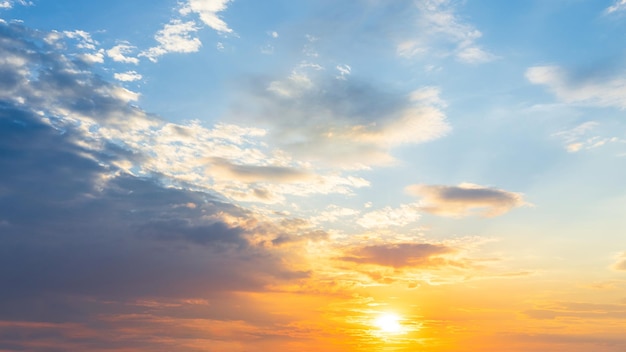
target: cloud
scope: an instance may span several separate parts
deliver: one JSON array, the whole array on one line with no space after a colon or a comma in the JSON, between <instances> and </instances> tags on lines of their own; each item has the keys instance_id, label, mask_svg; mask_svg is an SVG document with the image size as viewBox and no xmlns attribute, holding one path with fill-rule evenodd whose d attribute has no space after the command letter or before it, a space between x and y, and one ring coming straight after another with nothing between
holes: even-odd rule
<instances>
[{"instance_id":1,"label":"cloud","mask_svg":"<svg viewBox=\"0 0 626 352\"><path fill-rule=\"evenodd\" d=\"M530 68L526 72L526 77L531 83L545 86L562 101L566 103L577 103L586 105L606 107L616 107L622 109L626 109L626 80L619 75L608 77L597 75L574 77L559 66L535 66Z\"/></svg>"},{"instance_id":2,"label":"cloud","mask_svg":"<svg viewBox=\"0 0 626 352\"><path fill-rule=\"evenodd\" d=\"M238 105L237 116L245 116L267 127L271 138L278 143L279 147L291 153L299 159L318 164L347 169L367 168L376 165L389 165L396 162L390 151L395 147L422 143L442 137L450 130L436 90L429 96L411 93L405 94L391 93L377 86L360 82L357 77L338 81L332 72L328 72L321 66L305 62L297 66L288 77L263 84L253 84L245 104ZM281 118L288 115L289 119Z\"/></svg>"},{"instance_id":3,"label":"cloud","mask_svg":"<svg viewBox=\"0 0 626 352\"><path fill-rule=\"evenodd\" d=\"M617 256L617 261L612 265L612 269L618 271L626 271L626 252L624 252Z\"/></svg>"},{"instance_id":4,"label":"cloud","mask_svg":"<svg viewBox=\"0 0 626 352\"><path fill-rule=\"evenodd\" d=\"M120 44L119 44L106 51L107 55L112 59L117 62L137 64L139 63L139 59L135 57L130 57L126 55L133 52L137 48L125 42Z\"/></svg>"},{"instance_id":5,"label":"cloud","mask_svg":"<svg viewBox=\"0 0 626 352\"><path fill-rule=\"evenodd\" d=\"M43 119L60 130L76 130L76 143L88 150L100 151L112 144L124 151L124 158L111 160L110 165L137 176L150 176L162 178L165 182L200 190L219 193L233 200L272 203L283 201L286 194L305 196L316 193L331 193L350 194L354 188L365 187L370 183L361 178L326 170L322 172L303 162L294 160L291 155L268 143L271 139L265 129L225 124L205 127L196 120L177 124L169 123L150 115L131 103L137 101L139 95L127 89L104 81L52 49L57 47L47 43L48 34L28 31L20 26L8 25L15 38L7 37L0 49L2 56L0 65L6 77L1 83L0 98L41 113ZM118 74L117 79L138 78L132 71L126 75ZM29 39L19 39L22 35Z\"/></svg>"},{"instance_id":6,"label":"cloud","mask_svg":"<svg viewBox=\"0 0 626 352\"><path fill-rule=\"evenodd\" d=\"M387 207L382 209L373 211L364 214L355 222L360 226L368 229L375 228L385 228L393 226L404 226L416 222L421 217L420 212L420 208L418 204L404 204L397 208Z\"/></svg>"},{"instance_id":7,"label":"cloud","mask_svg":"<svg viewBox=\"0 0 626 352\"><path fill-rule=\"evenodd\" d=\"M258 304L253 308L245 293L267 291L308 277L307 264L291 253L306 244L299 235L259 220L256 215L233 204L215 190L204 189L173 181L177 165L160 164L160 155L187 155L195 161L210 157L238 156L227 160L236 169L260 157L265 163L276 161L245 147L263 134L262 130L231 125L218 125L211 129L167 123L133 105L137 94L105 81L88 71L89 67L63 54L46 33L30 30L19 25L2 23L0 33L0 168L12 172L0 172L0 335L0 350L37 350L43 348L61 350L89 350L156 347L163 348L161 335L184 351L186 335L170 332L174 328L197 318L199 305L188 302L210 302L212 308L202 310L202 322L193 326L210 346L229 346L236 337L206 328L203 324L229 326L231 333L245 331L264 337L264 327L274 328L271 318L260 325L255 317L265 314ZM288 178L292 169L284 168L243 168L243 172L256 172L268 178L275 174ZM270 240L275 240L276 246L263 245L256 240L263 227L272 229ZM301 235L312 241L324 240L324 234L311 229ZM155 331L142 330L129 341L126 329L137 329L134 323Z\"/></svg>"},{"instance_id":8,"label":"cloud","mask_svg":"<svg viewBox=\"0 0 626 352\"><path fill-rule=\"evenodd\" d=\"M611 13L624 11L626 8L626 0L616 0L613 5L609 6L605 11L610 14Z\"/></svg>"},{"instance_id":9,"label":"cloud","mask_svg":"<svg viewBox=\"0 0 626 352\"><path fill-rule=\"evenodd\" d=\"M186 15L190 13L194 13L198 14L202 22L211 28L221 33L231 33L233 32L224 21L220 18L218 14L226 10L228 5L233 0L188 0L180 11L181 14Z\"/></svg>"},{"instance_id":10,"label":"cloud","mask_svg":"<svg viewBox=\"0 0 626 352\"><path fill-rule=\"evenodd\" d=\"M476 42L483 34L472 25L466 23L457 16L454 3L449 0L426 0L414 2L419 12L415 21L416 28L412 37L401 41L397 46L398 55L409 58L429 54L440 56L454 55L460 61L473 64L483 63L495 60L496 56L479 47Z\"/></svg>"},{"instance_id":11,"label":"cloud","mask_svg":"<svg viewBox=\"0 0 626 352\"><path fill-rule=\"evenodd\" d=\"M209 161L211 165L210 168L212 175L227 178L233 178L245 182L281 182L303 181L311 178L311 175L301 170L289 167L268 165L240 165L234 164L222 158L211 158Z\"/></svg>"},{"instance_id":12,"label":"cloud","mask_svg":"<svg viewBox=\"0 0 626 352\"><path fill-rule=\"evenodd\" d=\"M138 55L145 57L154 62L161 56L168 53L186 53L197 52L202 45L201 41L196 37L192 37L192 33L199 31L194 21L183 22L179 20L172 20L170 23L165 25L164 28L156 33L155 38L159 45L142 52Z\"/></svg>"},{"instance_id":13,"label":"cloud","mask_svg":"<svg viewBox=\"0 0 626 352\"><path fill-rule=\"evenodd\" d=\"M443 265L447 265L445 260L441 256L447 254L455 253L455 250L444 245L424 243L401 243L397 244L388 244L367 246L351 250L348 255L340 258L341 260L354 262L361 264L371 264L396 268L411 267L435 267Z\"/></svg>"},{"instance_id":14,"label":"cloud","mask_svg":"<svg viewBox=\"0 0 626 352\"><path fill-rule=\"evenodd\" d=\"M554 134L554 136L561 138L565 144L565 149L569 152L574 153L583 150L587 150L597 148L605 145L609 143L613 143L621 141L618 137L589 136L589 133L598 127L599 123L592 121L588 121L568 130L561 131Z\"/></svg>"},{"instance_id":15,"label":"cloud","mask_svg":"<svg viewBox=\"0 0 626 352\"><path fill-rule=\"evenodd\" d=\"M32 1L20 0L5 0L0 2L0 10L3 9L9 9L13 8L14 5L17 4L25 6L30 6L34 5Z\"/></svg>"},{"instance_id":16,"label":"cloud","mask_svg":"<svg viewBox=\"0 0 626 352\"><path fill-rule=\"evenodd\" d=\"M135 71L126 71L128 72L120 73L115 73L114 76L115 79L120 81L129 82L140 80L142 79L142 75L138 73Z\"/></svg>"},{"instance_id":17,"label":"cloud","mask_svg":"<svg viewBox=\"0 0 626 352\"><path fill-rule=\"evenodd\" d=\"M468 183L463 183L457 186L429 185L411 185L406 188L408 193L421 198L420 209L423 211L438 215L445 216L460 217L472 215L477 211L481 216L490 217L501 215L509 211L513 208L529 204L523 200L522 194L510 192L495 188L491 188Z\"/></svg>"}]
</instances>

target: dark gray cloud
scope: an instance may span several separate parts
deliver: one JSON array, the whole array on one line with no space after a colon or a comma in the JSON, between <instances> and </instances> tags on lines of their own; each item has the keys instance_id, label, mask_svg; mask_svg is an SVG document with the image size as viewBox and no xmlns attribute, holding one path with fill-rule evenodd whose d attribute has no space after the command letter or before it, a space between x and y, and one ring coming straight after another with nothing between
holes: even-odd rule
<instances>
[{"instance_id":1,"label":"dark gray cloud","mask_svg":"<svg viewBox=\"0 0 626 352\"><path fill-rule=\"evenodd\" d=\"M120 88L103 81L80 65L55 52L53 44L47 44L43 34L15 25L0 24L0 128L0 294L0 350L100 350L149 345L118 335L119 324L102 320L108 313L118 316L147 313L135 303L147 299L164 302L198 299L221 301L223 307L206 313L205 319L247 320L259 311L240 312L233 308L242 302L235 293L264 291L268 285L307 277L307 273L290 269L278 254L251 242L255 228L231 224L226 218L255 222L254 215L212 194L171 187L157 177L141 178L127 173L115 166L120 162L144 158L120 143L107 140L90 140L81 122L93 121L104 126L154 123L154 118L133 106ZM154 343L154 350L172 350ZM171 322L176 321L176 312L171 312Z\"/></svg>"}]
</instances>

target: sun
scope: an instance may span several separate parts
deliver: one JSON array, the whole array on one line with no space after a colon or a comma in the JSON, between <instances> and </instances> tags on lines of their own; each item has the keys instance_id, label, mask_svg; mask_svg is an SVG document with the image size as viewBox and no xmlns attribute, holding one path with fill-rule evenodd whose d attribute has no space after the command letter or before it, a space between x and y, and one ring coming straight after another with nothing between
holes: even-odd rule
<instances>
[{"instance_id":1,"label":"sun","mask_svg":"<svg viewBox=\"0 0 626 352\"><path fill-rule=\"evenodd\" d=\"M393 313L383 313L375 319L374 324L377 327L383 332L392 334L393 333L398 333L402 331L402 327L400 323L401 318L397 315Z\"/></svg>"}]
</instances>

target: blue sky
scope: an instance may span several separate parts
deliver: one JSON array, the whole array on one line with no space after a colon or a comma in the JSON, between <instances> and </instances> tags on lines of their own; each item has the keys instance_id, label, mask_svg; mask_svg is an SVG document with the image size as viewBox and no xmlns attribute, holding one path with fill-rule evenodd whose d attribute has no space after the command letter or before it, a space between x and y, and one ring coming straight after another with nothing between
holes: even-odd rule
<instances>
[{"instance_id":1,"label":"blue sky","mask_svg":"<svg viewBox=\"0 0 626 352\"><path fill-rule=\"evenodd\" d=\"M626 176L626 73L624 39L626 2L610 0L498 1L417 0L281 1L213 0L87 2L83 1L0 0L0 288L0 350L52 350L323 351L460 351L470 345L495 350L623 351L625 344L622 319L626 308L625 182ZM375 330L376 317L394 310L400 331Z\"/></svg>"}]
</instances>

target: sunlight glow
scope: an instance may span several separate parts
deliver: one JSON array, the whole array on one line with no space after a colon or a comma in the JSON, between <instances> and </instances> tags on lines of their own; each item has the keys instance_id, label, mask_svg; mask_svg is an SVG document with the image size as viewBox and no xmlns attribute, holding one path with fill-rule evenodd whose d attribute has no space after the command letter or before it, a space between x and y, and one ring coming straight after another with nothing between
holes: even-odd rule
<instances>
[{"instance_id":1,"label":"sunlight glow","mask_svg":"<svg viewBox=\"0 0 626 352\"><path fill-rule=\"evenodd\" d=\"M397 333L401 332L402 328L400 322L400 318L398 315L391 313L383 313L374 321L374 325L379 328L382 332L389 333Z\"/></svg>"}]
</instances>

